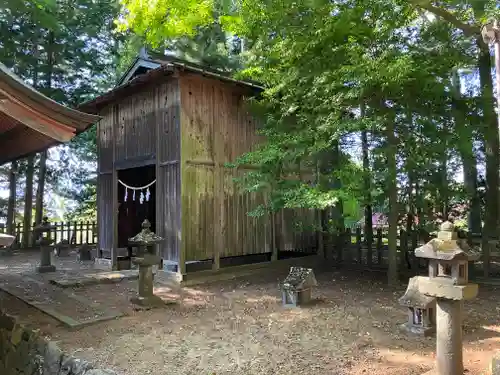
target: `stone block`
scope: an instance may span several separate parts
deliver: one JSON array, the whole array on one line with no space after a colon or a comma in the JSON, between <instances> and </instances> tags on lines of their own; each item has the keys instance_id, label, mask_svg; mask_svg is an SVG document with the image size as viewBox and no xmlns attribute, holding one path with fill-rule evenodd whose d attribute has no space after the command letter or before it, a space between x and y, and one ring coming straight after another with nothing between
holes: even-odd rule
<instances>
[{"instance_id":1,"label":"stone block","mask_svg":"<svg viewBox=\"0 0 500 375\"><path fill-rule=\"evenodd\" d=\"M91 363L65 354L60 349L54 342L47 341L39 336L38 331L33 331L22 325L17 324L15 318L9 316L0 311L0 375L94 375L117 375L112 371L95 369Z\"/></svg>"},{"instance_id":2,"label":"stone block","mask_svg":"<svg viewBox=\"0 0 500 375\"><path fill-rule=\"evenodd\" d=\"M135 305L139 307L140 308L148 308L159 307L165 305L165 301L164 301L159 297L155 295L145 297L139 296L132 297L130 301Z\"/></svg>"},{"instance_id":3,"label":"stone block","mask_svg":"<svg viewBox=\"0 0 500 375\"><path fill-rule=\"evenodd\" d=\"M476 297L478 293L478 285L476 284L456 285L443 283L434 279L430 279L426 277L419 277L419 287L420 292L428 296L439 298L442 298L454 300L467 300L472 299Z\"/></svg>"},{"instance_id":4,"label":"stone block","mask_svg":"<svg viewBox=\"0 0 500 375\"><path fill-rule=\"evenodd\" d=\"M500 375L500 355L497 355L493 357L490 363L489 370L491 375Z\"/></svg>"},{"instance_id":5,"label":"stone block","mask_svg":"<svg viewBox=\"0 0 500 375\"><path fill-rule=\"evenodd\" d=\"M434 326L429 327L419 326L406 322L400 326L402 330L413 335L425 337L433 336L434 335L436 330Z\"/></svg>"},{"instance_id":6,"label":"stone block","mask_svg":"<svg viewBox=\"0 0 500 375\"><path fill-rule=\"evenodd\" d=\"M43 266L38 266L36 269L38 273L45 273L54 272L56 271L56 267L53 265L45 265Z\"/></svg>"},{"instance_id":7,"label":"stone block","mask_svg":"<svg viewBox=\"0 0 500 375\"><path fill-rule=\"evenodd\" d=\"M112 262L110 259L100 258L96 258L94 261L94 268L100 270L112 271Z\"/></svg>"},{"instance_id":8,"label":"stone block","mask_svg":"<svg viewBox=\"0 0 500 375\"><path fill-rule=\"evenodd\" d=\"M92 259L92 251L91 247L87 244L82 244L77 250L78 255L77 256L79 261L91 261Z\"/></svg>"},{"instance_id":9,"label":"stone block","mask_svg":"<svg viewBox=\"0 0 500 375\"><path fill-rule=\"evenodd\" d=\"M49 341L45 349L44 357L43 370L44 370L43 374L59 374L63 354L56 344L53 342Z\"/></svg>"},{"instance_id":10,"label":"stone block","mask_svg":"<svg viewBox=\"0 0 500 375\"><path fill-rule=\"evenodd\" d=\"M97 369L93 369L88 371L83 375L117 375L114 371L110 370Z\"/></svg>"}]
</instances>

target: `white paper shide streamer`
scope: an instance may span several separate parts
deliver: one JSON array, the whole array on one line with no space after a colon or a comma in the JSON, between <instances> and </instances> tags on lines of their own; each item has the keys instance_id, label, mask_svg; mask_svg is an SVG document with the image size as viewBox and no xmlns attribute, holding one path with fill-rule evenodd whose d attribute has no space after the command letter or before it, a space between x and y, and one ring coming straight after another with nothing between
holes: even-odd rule
<instances>
[{"instance_id":1,"label":"white paper shide streamer","mask_svg":"<svg viewBox=\"0 0 500 375\"><path fill-rule=\"evenodd\" d=\"M144 201L149 201L151 196L149 188L156 182L156 179L146 185L138 187L129 186L119 179L118 182L125 188L124 201L125 202L127 201L129 196L128 191L132 191L132 201L136 201L136 196L139 200L140 205L141 203L142 205Z\"/></svg>"}]
</instances>

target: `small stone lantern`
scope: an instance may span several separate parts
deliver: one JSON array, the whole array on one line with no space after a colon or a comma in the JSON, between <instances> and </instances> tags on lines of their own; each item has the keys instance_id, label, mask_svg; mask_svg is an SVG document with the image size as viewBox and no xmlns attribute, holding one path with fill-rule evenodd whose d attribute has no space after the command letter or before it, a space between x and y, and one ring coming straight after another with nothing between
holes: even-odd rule
<instances>
[{"instance_id":1,"label":"small stone lantern","mask_svg":"<svg viewBox=\"0 0 500 375\"><path fill-rule=\"evenodd\" d=\"M129 239L129 245L139 246L139 257L132 259L133 263L138 265L139 269L139 278L138 295L132 298L131 302L139 306L148 308L165 304L160 297L154 295L153 291L154 281L153 266L160 264L162 258L152 252L148 252L148 248L154 248L153 246L164 240L149 230L151 225L148 220L145 220L142 225L143 228L141 232L135 236Z\"/></svg>"},{"instance_id":2,"label":"small stone lantern","mask_svg":"<svg viewBox=\"0 0 500 375\"><path fill-rule=\"evenodd\" d=\"M35 243L40 246L40 252L41 256L40 260L40 264L37 268L38 273L43 273L52 272L56 271L56 267L51 263L51 246L55 240L51 238L50 233L55 227L51 225L48 221L48 217L44 217L41 223L33 228L33 233L36 239L37 238Z\"/></svg>"},{"instance_id":3,"label":"small stone lantern","mask_svg":"<svg viewBox=\"0 0 500 375\"><path fill-rule=\"evenodd\" d=\"M288 275L285 279L282 286L282 302L284 307L297 307L309 303L311 300L311 295L312 287L317 287L317 282L313 270L309 268L295 267L291 267Z\"/></svg>"},{"instance_id":4,"label":"small stone lantern","mask_svg":"<svg viewBox=\"0 0 500 375\"><path fill-rule=\"evenodd\" d=\"M441 226L437 237L421 247L415 250L415 256L429 259L429 277L418 277L417 283L419 292L427 296L436 298L436 345L437 373L441 375L455 375L462 374L464 370L463 364L462 339L462 311L463 301L475 298L478 292L478 285L469 283L468 276L468 261L477 259L478 255L471 252L465 241L459 241L452 222L444 222Z\"/></svg>"},{"instance_id":5,"label":"small stone lantern","mask_svg":"<svg viewBox=\"0 0 500 375\"><path fill-rule=\"evenodd\" d=\"M403 306L407 307L408 311L408 321L401 326L406 331L410 333L426 337L435 333L435 307L436 303L435 298L424 295L418 289L418 277L414 277L409 280L409 283L407 289L404 295L399 299L399 303Z\"/></svg>"}]
</instances>

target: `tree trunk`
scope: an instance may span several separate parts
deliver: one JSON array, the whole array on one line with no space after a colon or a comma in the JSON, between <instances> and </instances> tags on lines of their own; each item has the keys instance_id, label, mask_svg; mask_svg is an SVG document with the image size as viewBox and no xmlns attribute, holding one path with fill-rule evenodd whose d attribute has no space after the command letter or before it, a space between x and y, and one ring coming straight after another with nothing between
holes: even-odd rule
<instances>
[{"instance_id":1,"label":"tree trunk","mask_svg":"<svg viewBox=\"0 0 500 375\"><path fill-rule=\"evenodd\" d=\"M47 153L47 149L40 154L40 159L38 180L38 184L36 193L35 210L35 218L34 222L37 224L41 223L43 216L44 191L45 185L46 169Z\"/></svg>"},{"instance_id":2,"label":"tree trunk","mask_svg":"<svg viewBox=\"0 0 500 375\"><path fill-rule=\"evenodd\" d=\"M441 201L439 206L439 210L442 216L443 221L448 220L449 199L447 167L448 160L447 155L447 143L445 139L444 144L444 148L443 153L441 156L439 171L440 177L439 195ZM443 136L446 137L446 135Z\"/></svg>"},{"instance_id":3,"label":"tree trunk","mask_svg":"<svg viewBox=\"0 0 500 375\"><path fill-rule=\"evenodd\" d=\"M473 149L473 133L469 123L465 120L467 115L467 109L460 92L460 79L457 71L455 70L452 77L453 100L452 105L452 113L455 125L455 129L459 137L458 151L462 160L464 180L464 184L469 203L468 220L468 228L471 233L480 234L482 230L481 225L481 204L477 189L478 182L477 179L477 161Z\"/></svg>"},{"instance_id":4,"label":"tree trunk","mask_svg":"<svg viewBox=\"0 0 500 375\"><path fill-rule=\"evenodd\" d=\"M363 174L363 187L365 191L364 202L364 231L365 241L368 246L372 246L373 240L373 217L372 205L371 182L371 178L369 156L369 152L368 133L366 129L364 129L361 134L362 150ZM364 117L365 115L365 106L363 102L361 105L361 116Z\"/></svg>"},{"instance_id":5,"label":"tree trunk","mask_svg":"<svg viewBox=\"0 0 500 375\"><path fill-rule=\"evenodd\" d=\"M45 187L46 172L47 150L40 153L40 158L38 182L36 194L35 211L35 223L37 224L41 223L43 216L44 195ZM49 31L46 48L47 56L47 61L46 65L47 69L44 79L45 83L43 92L48 96L51 96L54 61L54 52L53 50L55 37L53 31Z\"/></svg>"},{"instance_id":6,"label":"tree trunk","mask_svg":"<svg viewBox=\"0 0 500 375\"><path fill-rule=\"evenodd\" d=\"M345 227L343 207L343 201L339 199L334 209L334 221L336 225L336 228L343 230ZM335 140L332 150L332 164L334 172L340 170L341 156L340 148L339 146L339 142ZM341 189L342 186L340 178L333 176L333 189L337 190Z\"/></svg>"},{"instance_id":7,"label":"tree trunk","mask_svg":"<svg viewBox=\"0 0 500 375\"><path fill-rule=\"evenodd\" d=\"M27 248L31 247L32 241L31 229L32 225L32 212L33 190L34 161L34 155L32 155L27 158L26 183L24 201L25 201L24 206L23 229L23 235L22 244L23 248Z\"/></svg>"},{"instance_id":8,"label":"tree trunk","mask_svg":"<svg viewBox=\"0 0 500 375\"><path fill-rule=\"evenodd\" d=\"M493 84L491 74L491 58L488 46L478 39L480 51L479 58L479 70L481 90L481 100L483 116L484 142L486 158L486 195L485 222L483 236L483 265L485 278L489 276L490 262L490 245L488 241L495 238L498 225L499 197L499 169L500 165L499 158L499 131L494 106Z\"/></svg>"},{"instance_id":9,"label":"tree trunk","mask_svg":"<svg viewBox=\"0 0 500 375\"><path fill-rule=\"evenodd\" d=\"M6 224L7 233L15 236L15 218L16 208L17 176L18 168L17 161L13 161L10 168L9 175L9 193Z\"/></svg>"},{"instance_id":10,"label":"tree trunk","mask_svg":"<svg viewBox=\"0 0 500 375\"><path fill-rule=\"evenodd\" d=\"M409 170L408 171L408 192L407 196L408 202L407 209L406 232L410 234L413 229L415 212L414 214L414 201L413 203L414 198L413 194L414 180L414 175L413 171Z\"/></svg>"},{"instance_id":11,"label":"tree trunk","mask_svg":"<svg viewBox=\"0 0 500 375\"><path fill-rule=\"evenodd\" d=\"M388 179L387 183L389 203L388 228L388 281L389 285L398 285L398 280L397 244L398 226L398 199L397 176L397 164L396 160L397 148L397 139L395 133L395 121L394 114L390 113L387 120L386 129L387 147L386 151L388 174Z\"/></svg>"}]
</instances>

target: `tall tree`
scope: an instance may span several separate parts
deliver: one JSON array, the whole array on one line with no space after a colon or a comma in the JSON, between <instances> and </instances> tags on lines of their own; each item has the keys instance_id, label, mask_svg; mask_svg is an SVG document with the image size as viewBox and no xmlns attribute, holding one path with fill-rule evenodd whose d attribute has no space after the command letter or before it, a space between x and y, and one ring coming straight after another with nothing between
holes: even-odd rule
<instances>
[{"instance_id":1,"label":"tall tree","mask_svg":"<svg viewBox=\"0 0 500 375\"><path fill-rule=\"evenodd\" d=\"M2 35L10 35L12 38L4 38L0 43L0 60L43 93L55 100L67 105L74 106L113 86L117 59L116 53L122 39L120 35L113 33L114 25L113 21L118 13L117 3L106 0L59 0L55 1L35 0L6 0L5 7L0 7L0 31ZM62 158L63 163L47 162L47 154L40 154L35 161L38 178L37 182L36 219L41 217L44 204L43 197L52 194L61 194L70 199L77 199L83 187L88 183L94 183L85 176L88 164L95 162L95 131L80 135L69 144L60 147L56 155ZM92 155L85 159L83 164L76 161L84 154Z\"/></svg>"}]
</instances>

